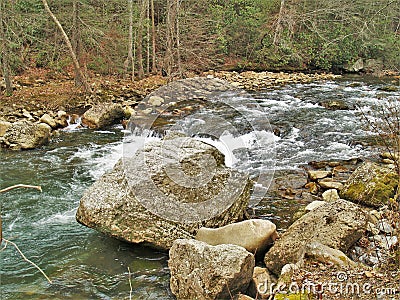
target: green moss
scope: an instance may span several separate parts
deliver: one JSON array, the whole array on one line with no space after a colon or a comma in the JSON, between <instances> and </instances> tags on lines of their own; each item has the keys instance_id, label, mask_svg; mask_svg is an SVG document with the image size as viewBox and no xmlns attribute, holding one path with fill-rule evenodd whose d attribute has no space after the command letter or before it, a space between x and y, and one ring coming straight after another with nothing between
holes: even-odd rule
<instances>
[{"instance_id":1,"label":"green moss","mask_svg":"<svg viewBox=\"0 0 400 300\"><path fill-rule=\"evenodd\" d=\"M361 183L354 183L356 184L351 184L348 188L342 191L340 195L341 197L347 199L347 200L356 201L360 200L360 195L362 195L366 189L366 188L365 184Z\"/></svg>"},{"instance_id":2,"label":"green moss","mask_svg":"<svg viewBox=\"0 0 400 300\"><path fill-rule=\"evenodd\" d=\"M378 207L387 204L390 198L393 198L398 184L398 176L393 170L371 163L366 163L358 168L353 174L344 188L341 193L342 198L369 206Z\"/></svg>"},{"instance_id":3,"label":"green moss","mask_svg":"<svg viewBox=\"0 0 400 300\"><path fill-rule=\"evenodd\" d=\"M312 299L312 295L305 293L298 293L294 294L276 294L274 297L275 300L305 300Z\"/></svg>"}]
</instances>

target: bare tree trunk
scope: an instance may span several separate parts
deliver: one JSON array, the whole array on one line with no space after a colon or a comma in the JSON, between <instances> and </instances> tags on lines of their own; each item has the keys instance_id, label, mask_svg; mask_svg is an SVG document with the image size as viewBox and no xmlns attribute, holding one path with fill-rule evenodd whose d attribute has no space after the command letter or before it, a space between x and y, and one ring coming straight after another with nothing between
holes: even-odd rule
<instances>
[{"instance_id":1,"label":"bare tree trunk","mask_svg":"<svg viewBox=\"0 0 400 300\"><path fill-rule=\"evenodd\" d=\"M13 88L12 85L9 65L8 52L8 45L4 25L5 20L4 19L5 15L4 14L4 7L5 3L1 0L0 13L0 36L2 48L1 46L1 52L2 60L1 60L3 75L5 81L6 87L6 95L11 96L13 92Z\"/></svg>"},{"instance_id":2,"label":"bare tree trunk","mask_svg":"<svg viewBox=\"0 0 400 300\"><path fill-rule=\"evenodd\" d=\"M68 36L65 32L61 24L56 17L52 12L47 2L47 0L42 0L43 6L44 4L45 9L57 26L61 32L67 46L69 50L71 57L73 61L74 67L76 71L79 75L82 80L82 84L86 92L92 92L91 88L86 79L80 67L80 65L75 53L72 45Z\"/></svg>"},{"instance_id":3,"label":"bare tree trunk","mask_svg":"<svg viewBox=\"0 0 400 300\"><path fill-rule=\"evenodd\" d=\"M138 5L140 14L139 15L138 25L137 32L138 30L137 37L137 49L136 49L138 64L138 75L139 79L144 77L143 56L143 28L144 16L145 12L144 9L145 5L144 4L144 0L138 0Z\"/></svg>"},{"instance_id":4,"label":"bare tree trunk","mask_svg":"<svg viewBox=\"0 0 400 300\"><path fill-rule=\"evenodd\" d=\"M174 62L173 48L174 46L174 33L175 19L174 15L175 11L174 6L174 0L167 0L167 9L166 14L167 12L166 23L166 50L164 60L164 66L166 70L167 76L171 76Z\"/></svg>"},{"instance_id":5,"label":"bare tree trunk","mask_svg":"<svg viewBox=\"0 0 400 300\"><path fill-rule=\"evenodd\" d=\"M279 41L281 35L282 27L282 20L284 8L285 2L285 0L281 0L280 7L280 9L276 26L274 36L273 45L277 46L276 45L280 42Z\"/></svg>"},{"instance_id":6,"label":"bare tree trunk","mask_svg":"<svg viewBox=\"0 0 400 300\"><path fill-rule=\"evenodd\" d=\"M154 0L151 0L151 9L152 35L152 73L155 74L157 73L156 60L156 40L155 23L155 19L154 4Z\"/></svg>"},{"instance_id":7,"label":"bare tree trunk","mask_svg":"<svg viewBox=\"0 0 400 300\"><path fill-rule=\"evenodd\" d=\"M150 72L150 27L149 23L150 19L150 9L149 0L146 0L146 20L147 18L146 25L147 32L146 39L147 48L146 51L146 75L149 76Z\"/></svg>"},{"instance_id":8,"label":"bare tree trunk","mask_svg":"<svg viewBox=\"0 0 400 300\"><path fill-rule=\"evenodd\" d=\"M179 16L180 10L181 0L176 0L176 11L175 15L176 21L176 29L175 27L176 33L176 44L177 60L179 75L180 78L183 74L181 61L180 46L180 33L179 20Z\"/></svg>"},{"instance_id":9,"label":"bare tree trunk","mask_svg":"<svg viewBox=\"0 0 400 300\"><path fill-rule=\"evenodd\" d=\"M75 0L73 2L73 16L72 37L72 42L73 50L76 56L78 61L79 61L80 53L80 31L78 18L79 12L79 1ZM76 68L74 68L75 76L75 86L79 87L83 85L83 83L79 70Z\"/></svg>"},{"instance_id":10,"label":"bare tree trunk","mask_svg":"<svg viewBox=\"0 0 400 300\"><path fill-rule=\"evenodd\" d=\"M125 72L127 73L129 65L130 63L131 67L131 80L134 81L134 77L135 75L134 73L135 69L134 64L133 49L132 51L133 43L133 0L128 0L128 4L129 22L129 26L128 47L128 54L127 59L126 59L124 64Z\"/></svg>"}]
</instances>

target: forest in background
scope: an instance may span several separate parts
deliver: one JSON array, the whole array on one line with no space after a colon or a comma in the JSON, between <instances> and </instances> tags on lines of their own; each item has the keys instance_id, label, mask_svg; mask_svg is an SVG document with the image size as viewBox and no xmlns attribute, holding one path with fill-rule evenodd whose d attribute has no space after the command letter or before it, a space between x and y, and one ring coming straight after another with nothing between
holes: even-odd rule
<instances>
[{"instance_id":1,"label":"forest in background","mask_svg":"<svg viewBox=\"0 0 400 300\"><path fill-rule=\"evenodd\" d=\"M48 0L48 5L61 24L70 40L73 49L84 73L109 74L139 78L156 73L177 77L183 76L188 72L198 72L210 69L241 70L321 70L339 72L360 59L372 61L385 69L398 70L400 65L400 0L195 0L106 0ZM1 0L0 28L2 73L15 75L31 67L47 68L59 72L73 71L73 61L63 35L44 8L43 0Z\"/></svg>"}]
</instances>

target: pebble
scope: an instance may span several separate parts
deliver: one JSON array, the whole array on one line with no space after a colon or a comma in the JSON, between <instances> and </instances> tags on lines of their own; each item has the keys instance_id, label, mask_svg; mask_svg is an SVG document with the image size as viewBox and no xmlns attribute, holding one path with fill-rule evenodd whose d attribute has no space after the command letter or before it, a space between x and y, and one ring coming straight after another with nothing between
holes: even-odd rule
<instances>
[{"instance_id":1,"label":"pebble","mask_svg":"<svg viewBox=\"0 0 400 300\"><path fill-rule=\"evenodd\" d=\"M369 218L371 223L376 224L382 219L382 217L381 213L375 210L373 210L369 212Z\"/></svg>"},{"instance_id":2,"label":"pebble","mask_svg":"<svg viewBox=\"0 0 400 300\"><path fill-rule=\"evenodd\" d=\"M380 231L388 234L392 234L394 231L393 227L390 224L387 219L383 219L378 222L377 226Z\"/></svg>"},{"instance_id":3,"label":"pebble","mask_svg":"<svg viewBox=\"0 0 400 300\"><path fill-rule=\"evenodd\" d=\"M390 236L380 235L376 235L371 237L368 239L378 244L379 246L388 250L398 243L398 239L397 236Z\"/></svg>"},{"instance_id":4,"label":"pebble","mask_svg":"<svg viewBox=\"0 0 400 300\"><path fill-rule=\"evenodd\" d=\"M329 202L333 202L340 199L340 197L336 189L331 189L326 191L322 194L322 196L323 200Z\"/></svg>"},{"instance_id":5,"label":"pebble","mask_svg":"<svg viewBox=\"0 0 400 300\"><path fill-rule=\"evenodd\" d=\"M316 180L325 178L331 175L332 174L331 171L314 171L310 170L309 169L308 174L311 180L315 181Z\"/></svg>"},{"instance_id":6,"label":"pebble","mask_svg":"<svg viewBox=\"0 0 400 300\"><path fill-rule=\"evenodd\" d=\"M380 232L380 230L376 227L374 223L368 222L367 226L367 230L374 235L378 235Z\"/></svg>"},{"instance_id":7,"label":"pebble","mask_svg":"<svg viewBox=\"0 0 400 300\"><path fill-rule=\"evenodd\" d=\"M324 179L326 180L321 180L318 182L321 187L327 189L335 189L339 190L343 189L344 185L340 182L336 182L329 179Z\"/></svg>"}]
</instances>

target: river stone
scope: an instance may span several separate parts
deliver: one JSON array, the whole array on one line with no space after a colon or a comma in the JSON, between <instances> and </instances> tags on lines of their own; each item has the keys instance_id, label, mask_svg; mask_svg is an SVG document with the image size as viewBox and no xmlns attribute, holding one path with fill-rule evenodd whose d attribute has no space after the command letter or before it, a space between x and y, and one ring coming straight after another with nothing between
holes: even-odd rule
<instances>
[{"instance_id":1,"label":"river stone","mask_svg":"<svg viewBox=\"0 0 400 300\"><path fill-rule=\"evenodd\" d=\"M324 201L314 201L310 203L305 207L305 211L308 212L318 208L323 205L327 203Z\"/></svg>"},{"instance_id":2,"label":"river stone","mask_svg":"<svg viewBox=\"0 0 400 300\"><path fill-rule=\"evenodd\" d=\"M44 114L39 120L41 122L49 125L50 127L55 128L57 127L57 124L55 120L48 114Z\"/></svg>"},{"instance_id":3,"label":"river stone","mask_svg":"<svg viewBox=\"0 0 400 300\"><path fill-rule=\"evenodd\" d=\"M218 228L207 228L203 227L198 230L196 237L197 240L205 242L211 245L228 244L232 244L244 247L248 251L254 253L262 253L267 247L273 243L278 236L275 224L268 220L253 219L251 220L247 220L237 223L231 224Z\"/></svg>"},{"instance_id":4,"label":"river stone","mask_svg":"<svg viewBox=\"0 0 400 300\"><path fill-rule=\"evenodd\" d=\"M267 268L257 267L256 265L253 272L253 276L248 289L247 293L251 296L257 299L268 299L271 289L271 284L275 283L276 279L270 274Z\"/></svg>"},{"instance_id":5,"label":"river stone","mask_svg":"<svg viewBox=\"0 0 400 300\"><path fill-rule=\"evenodd\" d=\"M6 132L3 137L3 144L13 150L20 150L33 149L42 146L48 142L51 134L51 128L49 125L42 123L32 123L28 121L20 121L11 124L8 128Z\"/></svg>"},{"instance_id":6,"label":"river stone","mask_svg":"<svg viewBox=\"0 0 400 300\"><path fill-rule=\"evenodd\" d=\"M150 96L148 100L148 103L153 106L160 106L163 102L164 104L164 99L162 97L156 96Z\"/></svg>"},{"instance_id":7,"label":"river stone","mask_svg":"<svg viewBox=\"0 0 400 300\"><path fill-rule=\"evenodd\" d=\"M123 107L121 105L112 103L101 103L103 104L98 104L94 106L85 112L82 119L82 123L90 128L94 128L98 129L103 128L110 125L115 124L119 121L124 118L125 114Z\"/></svg>"},{"instance_id":8,"label":"river stone","mask_svg":"<svg viewBox=\"0 0 400 300\"><path fill-rule=\"evenodd\" d=\"M309 259L315 260L326 264L331 263L341 267L355 267L358 265L349 258L340 250L329 247L318 242L313 242L306 246L305 257Z\"/></svg>"},{"instance_id":9,"label":"river stone","mask_svg":"<svg viewBox=\"0 0 400 300\"><path fill-rule=\"evenodd\" d=\"M340 199L340 197L336 189L332 189L325 191L322 195L323 200L327 202L333 202L339 199Z\"/></svg>"},{"instance_id":10,"label":"river stone","mask_svg":"<svg viewBox=\"0 0 400 300\"><path fill-rule=\"evenodd\" d=\"M223 245L212 246L200 241L187 239L177 239L170 248L168 265L171 273L170 286L172 292L178 299L231 299L231 295L246 291L252 278L255 263L254 256L242 247L234 245L223 244Z\"/></svg>"},{"instance_id":11,"label":"river stone","mask_svg":"<svg viewBox=\"0 0 400 300\"><path fill-rule=\"evenodd\" d=\"M398 182L398 176L395 171L395 170L385 166L381 166L372 162L365 162L356 169L348 179L340 193L341 198L349 200L356 203L360 203L367 206L375 207L379 207L388 203L388 200L394 196Z\"/></svg>"},{"instance_id":12,"label":"river stone","mask_svg":"<svg viewBox=\"0 0 400 300\"><path fill-rule=\"evenodd\" d=\"M399 158L398 154L389 152L382 152L380 156L384 159L388 159L392 161L392 162L398 160L399 160Z\"/></svg>"},{"instance_id":13,"label":"river stone","mask_svg":"<svg viewBox=\"0 0 400 300\"><path fill-rule=\"evenodd\" d=\"M320 103L320 105L329 110L348 110L349 108L349 106L342 100L328 100Z\"/></svg>"},{"instance_id":14,"label":"river stone","mask_svg":"<svg viewBox=\"0 0 400 300\"><path fill-rule=\"evenodd\" d=\"M332 179L321 179L323 180L319 180L318 182L321 187L325 189L334 189L341 190L343 188L343 184L340 182L332 181Z\"/></svg>"},{"instance_id":15,"label":"river stone","mask_svg":"<svg viewBox=\"0 0 400 300\"><path fill-rule=\"evenodd\" d=\"M275 243L265 256L264 261L268 269L276 275L280 274L282 268L285 264L292 263L296 263L302 259L304 255L306 246L313 242L318 242L332 248L346 252L362 235L365 232L367 224L367 217L362 209L357 205L351 202L340 199L334 202L325 204L319 208L308 213L293 223L281 237L275 241Z\"/></svg>"},{"instance_id":16,"label":"river stone","mask_svg":"<svg viewBox=\"0 0 400 300\"><path fill-rule=\"evenodd\" d=\"M4 136L6 132L11 125L11 123L3 120L0 120L0 137Z\"/></svg>"},{"instance_id":17,"label":"river stone","mask_svg":"<svg viewBox=\"0 0 400 300\"><path fill-rule=\"evenodd\" d=\"M145 148L137 152L133 157L117 163L112 171L106 173L85 192L80 202L76 217L79 222L106 234L131 243L141 243L166 250L170 248L174 240L181 238L193 238L200 227L218 227L243 220L249 200L251 183L247 176L224 166L224 155L212 146L192 138L168 136L162 140L146 144ZM205 184L197 187L188 187L178 181L188 178L197 178L195 174L181 178L184 172L180 173L179 166L185 171L195 173L199 161L205 160L214 159L214 169L209 172L205 170L208 180ZM212 204L211 208L203 203ZM179 156L184 158L181 163Z\"/></svg>"},{"instance_id":18,"label":"river stone","mask_svg":"<svg viewBox=\"0 0 400 300\"><path fill-rule=\"evenodd\" d=\"M381 221L380 219L377 225L377 228L382 232L386 233L387 234L392 234L394 233L394 229L393 228L387 219L382 219Z\"/></svg>"},{"instance_id":19,"label":"river stone","mask_svg":"<svg viewBox=\"0 0 400 300\"><path fill-rule=\"evenodd\" d=\"M355 62L345 64L344 66L344 70L348 72L357 72L361 71L364 67L364 60L362 58L358 58Z\"/></svg>"},{"instance_id":20,"label":"river stone","mask_svg":"<svg viewBox=\"0 0 400 300\"><path fill-rule=\"evenodd\" d=\"M325 178L331 175L331 171L310 170L308 170L308 174L310 179L314 181Z\"/></svg>"}]
</instances>

